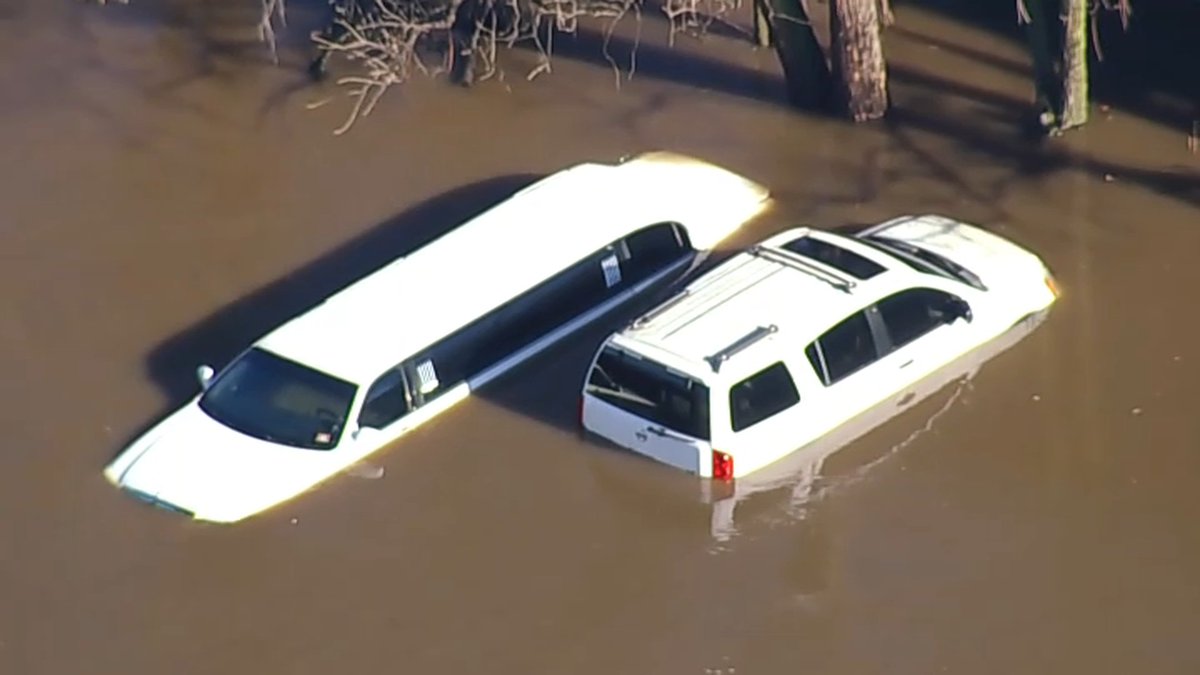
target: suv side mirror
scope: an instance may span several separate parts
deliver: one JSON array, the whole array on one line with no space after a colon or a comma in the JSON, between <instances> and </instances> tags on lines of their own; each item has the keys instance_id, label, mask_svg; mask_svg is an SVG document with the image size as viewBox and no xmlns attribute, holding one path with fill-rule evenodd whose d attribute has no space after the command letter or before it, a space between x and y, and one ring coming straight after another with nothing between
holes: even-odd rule
<instances>
[{"instance_id":1,"label":"suv side mirror","mask_svg":"<svg viewBox=\"0 0 1200 675\"><path fill-rule=\"evenodd\" d=\"M947 323L951 323L960 318L969 323L973 321L973 313L968 303L964 300L960 298L953 298L947 302L946 309Z\"/></svg>"},{"instance_id":2,"label":"suv side mirror","mask_svg":"<svg viewBox=\"0 0 1200 675\"><path fill-rule=\"evenodd\" d=\"M208 365L199 365L196 370L196 376L202 389L206 389L211 381L215 373L213 368Z\"/></svg>"}]
</instances>

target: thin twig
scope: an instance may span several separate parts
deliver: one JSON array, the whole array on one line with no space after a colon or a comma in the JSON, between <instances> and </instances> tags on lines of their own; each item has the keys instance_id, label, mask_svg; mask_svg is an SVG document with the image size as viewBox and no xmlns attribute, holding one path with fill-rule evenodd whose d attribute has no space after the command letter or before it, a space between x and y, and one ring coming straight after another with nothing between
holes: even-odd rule
<instances>
[{"instance_id":1,"label":"thin twig","mask_svg":"<svg viewBox=\"0 0 1200 675\"><path fill-rule=\"evenodd\" d=\"M644 0L332 0L333 12L324 32L313 36L313 44L327 56L339 55L358 67L355 76L338 79L338 84L345 87L352 103L348 119L334 133L346 133L358 118L368 115L386 91L416 75L433 76L456 68L456 59L469 58L465 69L485 80L499 72L499 47L528 41L538 53L538 61L525 77L530 80L550 71L555 33L576 33L581 18L607 19L603 34L602 53L614 70L616 87L622 86L621 68L610 51L617 24L632 15L637 24L628 73L624 79L632 78L637 66L637 51L642 37L642 12ZM740 8L744 0L664 0L658 7L668 19L670 42L679 31L704 33L712 23ZM263 10L259 36L269 44L276 59L274 21L284 24L283 0L261 0ZM429 59L435 53L440 57L435 61Z\"/></svg>"}]
</instances>

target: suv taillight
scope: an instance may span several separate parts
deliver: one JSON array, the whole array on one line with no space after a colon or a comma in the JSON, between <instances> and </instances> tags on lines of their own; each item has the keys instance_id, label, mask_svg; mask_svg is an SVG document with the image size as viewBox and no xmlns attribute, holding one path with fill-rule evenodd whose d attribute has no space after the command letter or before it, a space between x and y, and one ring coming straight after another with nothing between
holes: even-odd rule
<instances>
[{"instance_id":1,"label":"suv taillight","mask_svg":"<svg viewBox=\"0 0 1200 675\"><path fill-rule=\"evenodd\" d=\"M716 450L712 450L712 478L716 480L732 480L734 476L734 469L733 456Z\"/></svg>"}]
</instances>

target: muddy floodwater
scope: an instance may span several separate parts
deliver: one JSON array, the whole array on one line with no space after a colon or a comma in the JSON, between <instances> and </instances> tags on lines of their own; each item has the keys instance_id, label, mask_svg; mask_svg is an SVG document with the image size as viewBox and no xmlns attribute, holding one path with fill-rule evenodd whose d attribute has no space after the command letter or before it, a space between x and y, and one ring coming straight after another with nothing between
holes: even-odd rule
<instances>
[{"instance_id":1,"label":"muddy floodwater","mask_svg":"<svg viewBox=\"0 0 1200 675\"><path fill-rule=\"evenodd\" d=\"M887 35L895 110L888 124L857 127L784 109L774 56L730 35L666 44L661 23L646 15L634 77L618 76L600 54L597 34L560 42L552 71L527 82L534 53L509 54L505 74L469 91L427 80L392 94L348 134L333 136L349 105L336 85L306 86L299 44L321 2L295 3L276 67L253 35L254 3L133 0L131 6L9 0L0 6L0 671L3 675L436 673L689 674L1200 674L1200 390L1200 162L1179 122L1196 109L1185 90L1150 91L1140 104L1095 107L1090 127L1037 148L1014 123L1030 95L1027 55L1009 36L934 10L897 2L898 23ZM374 457L371 466L235 527L197 524L126 498L104 482L100 469L128 440L195 392L194 366L222 359L317 298L543 174L582 160L606 160L653 147L697 154L771 186L777 203L732 242L741 245L800 222L833 228L911 212L938 211L980 223L1043 254L1066 293L1036 332L965 378L846 447L805 488L760 492L737 506L732 535L713 537L712 516L688 477L577 437L574 406L581 376L604 325L574 338ZM615 60L627 70L629 41L615 41Z\"/></svg>"}]
</instances>

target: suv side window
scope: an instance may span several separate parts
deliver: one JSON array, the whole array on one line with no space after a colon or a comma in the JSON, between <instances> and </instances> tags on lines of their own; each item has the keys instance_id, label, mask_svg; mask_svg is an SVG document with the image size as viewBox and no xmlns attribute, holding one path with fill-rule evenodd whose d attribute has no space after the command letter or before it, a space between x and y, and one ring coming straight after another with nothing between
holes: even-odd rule
<instances>
[{"instance_id":1,"label":"suv side window","mask_svg":"<svg viewBox=\"0 0 1200 675\"><path fill-rule=\"evenodd\" d=\"M911 342L942 325L952 322L957 316L952 309L953 303L962 301L949 293L929 288L918 288L901 291L878 302L877 306L887 330L893 347L898 348Z\"/></svg>"},{"instance_id":2,"label":"suv side window","mask_svg":"<svg viewBox=\"0 0 1200 675\"><path fill-rule=\"evenodd\" d=\"M730 403L732 430L736 432L740 431L798 404L800 398L789 370L781 361L737 383L730 389Z\"/></svg>"},{"instance_id":3,"label":"suv side window","mask_svg":"<svg viewBox=\"0 0 1200 675\"><path fill-rule=\"evenodd\" d=\"M858 311L836 325L807 347L805 353L815 370L826 386L832 385L878 359L879 355L869 321L864 311Z\"/></svg>"},{"instance_id":4,"label":"suv side window","mask_svg":"<svg viewBox=\"0 0 1200 675\"><path fill-rule=\"evenodd\" d=\"M367 394L358 422L360 426L381 429L405 415L410 409L409 398L405 378L401 369L392 369L385 373L373 383Z\"/></svg>"}]
</instances>

